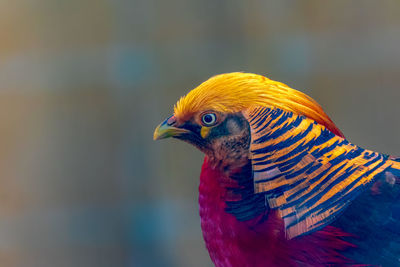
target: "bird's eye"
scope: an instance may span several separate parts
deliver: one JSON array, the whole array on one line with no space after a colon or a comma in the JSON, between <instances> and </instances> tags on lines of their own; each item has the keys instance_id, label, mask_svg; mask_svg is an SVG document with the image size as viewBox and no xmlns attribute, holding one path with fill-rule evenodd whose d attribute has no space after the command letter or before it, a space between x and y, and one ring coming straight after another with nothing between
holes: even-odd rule
<instances>
[{"instance_id":1,"label":"bird's eye","mask_svg":"<svg viewBox=\"0 0 400 267\"><path fill-rule=\"evenodd\" d=\"M207 113L203 115L202 114L201 120L203 124L203 125L207 126L211 126L215 124L217 120L216 115L217 114L211 113Z\"/></svg>"}]
</instances>

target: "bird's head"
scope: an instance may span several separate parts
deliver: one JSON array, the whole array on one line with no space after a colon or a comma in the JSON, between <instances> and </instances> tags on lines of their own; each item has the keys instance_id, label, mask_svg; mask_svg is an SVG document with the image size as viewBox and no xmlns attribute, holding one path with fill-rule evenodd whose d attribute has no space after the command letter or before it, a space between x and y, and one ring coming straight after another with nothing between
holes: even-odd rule
<instances>
[{"instance_id":1,"label":"bird's head","mask_svg":"<svg viewBox=\"0 0 400 267\"><path fill-rule=\"evenodd\" d=\"M256 74L235 72L215 76L201 84L179 100L174 107L174 114L158 126L153 134L155 140L171 137L177 138L192 144L205 153L213 161L217 164L223 162L225 166L235 163L239 164L248 158L249 143L251 139L249 125L245 117L246 112L256 107L270 107L277 108L310 118L323 125L336 134L342 136L340 132L322 109L318 103L308 96L281 83Z\"/></svg>"}]
</instances>

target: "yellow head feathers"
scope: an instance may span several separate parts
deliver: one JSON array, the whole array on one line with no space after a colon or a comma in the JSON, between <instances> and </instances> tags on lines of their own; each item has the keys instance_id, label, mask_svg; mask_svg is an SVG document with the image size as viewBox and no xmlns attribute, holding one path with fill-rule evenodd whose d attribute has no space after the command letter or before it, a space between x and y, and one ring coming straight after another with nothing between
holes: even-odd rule
<instances>
[{"instance_id":1,"label":"yellow head feathers","mask_svg":"<svg viewBox=\"0 0 400 267\"><path fill-rule=\"evenodd\" d=\"M174 113L177 118L186 119L198 112L210 110L225 113L232 113L242 111L257 106L274 107L308 117L325 126L336 134L342 136L340 131L325 113L317 102L303 93L291 88L284 84L276 81L271 80L263 76L249 73L234 72L230 73L217 75L204 82L180 99L174 107Z\"/></svg>"}]
</instances>

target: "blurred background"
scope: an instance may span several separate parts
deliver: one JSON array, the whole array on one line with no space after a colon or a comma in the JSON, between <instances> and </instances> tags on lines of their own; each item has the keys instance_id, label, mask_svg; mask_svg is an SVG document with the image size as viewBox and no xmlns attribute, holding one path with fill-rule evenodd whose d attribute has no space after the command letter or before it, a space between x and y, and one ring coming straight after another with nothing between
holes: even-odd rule
<instances>
[{"instance_id":1,"label":"blurred background","mask_svg":"<svg viewBox=\"0 0 400 267\"><path fill-rule=\"evenodd\" d=\"M310 95L320 103L350 141L363 147L390 154L400 154L400 1L297 1L223 0L219 1L149 0L16 0L0 1L0 266L59 266L212 266L202 239L198 214L197 189L203 154L188 145L175 140L153 142L153 129L172 112L173 105L180 96L215 74L234 71L254 72L285 83Z\"/></svg>"}]
</instances>

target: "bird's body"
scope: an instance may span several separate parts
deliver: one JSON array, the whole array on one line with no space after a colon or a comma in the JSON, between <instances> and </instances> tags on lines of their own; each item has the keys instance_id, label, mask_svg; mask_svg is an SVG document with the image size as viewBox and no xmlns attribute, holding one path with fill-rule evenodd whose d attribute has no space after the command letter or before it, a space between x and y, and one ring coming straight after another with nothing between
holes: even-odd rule
<instances>
[{"instance_id":1,"label":"bird's body","mask_svg":"<svg viewBox=\"0 0 400 267\"><path fill-rule=\"evenodd\" d=\"M173 136L193 144L206 154L200 177L199 202L202 231L211 258L216 266L332 266L363 264L390 266L400 266L400 162L382 154L364 149L350 143L337 128L316 102L307 96L282 84L258 75L241 73L231 73L213 77L180 100L175 108L175 114L160 126L168 127L163 133L161 127L156 130L157 138Z\"/></svg>"},{"instance_id":2,"label":"bird's body","mask_svg":"<svg viewBox=\"0 0 400 267\"><path fill-rule=\"evenodd\" d=\"M295 266L302 262L307 262L311 266L324 266L323 263L335 264L348 263L347 259L337 253L353 245L339 238L348 235L337 228L330 227L299 239L286 240L283 221L275 210L268 211L247 221L240 221L233 215L226 212L227 205L225 201L232 201L230 188L237 188L237 184L223 173L212 168L206 158L203 164L199 190L199 201L201 224L204 239L211 258L216 266Z\"/></svg>"}]
</instances>

